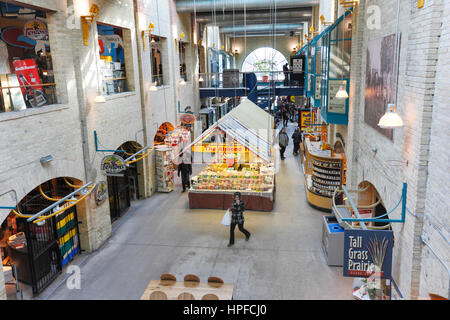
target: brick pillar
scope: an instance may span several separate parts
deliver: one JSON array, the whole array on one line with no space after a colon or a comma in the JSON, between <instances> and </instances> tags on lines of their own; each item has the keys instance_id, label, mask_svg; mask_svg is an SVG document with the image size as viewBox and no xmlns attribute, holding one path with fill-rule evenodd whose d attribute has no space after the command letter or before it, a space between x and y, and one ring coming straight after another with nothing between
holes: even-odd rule
<instances>
[{"instance_id":1,"label":"brick pillar","mask_svg":"<svg viewBox=\"0 0 450 320\"><path fill-rule=\"evenodd\" d=\"M404 99L406 105L416 105L420 118L418 122L420 137L420 143L417 147L417 179L415 201L412 206L415 213L420 215L425 213L425 202L427 195L427 184L432 115L433 99L435 91L436 72L443 14L443 0L425 1L425 6L419 10L415 5L411 5L407 48L402 48L407 50L407 61L405 73L406 80ZM423 244L420 239L423 229L423 218L416 218L414 223L412 268L411 273L411 290L410 295L411 299L417 299L419 294Z\"/></svg>"}]
</instances>

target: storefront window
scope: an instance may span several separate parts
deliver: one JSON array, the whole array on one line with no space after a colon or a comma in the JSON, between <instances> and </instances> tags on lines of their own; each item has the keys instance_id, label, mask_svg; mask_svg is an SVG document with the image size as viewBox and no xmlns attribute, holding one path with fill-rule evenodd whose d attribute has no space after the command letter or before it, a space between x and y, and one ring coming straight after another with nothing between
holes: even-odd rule
<instances>
[{"instance_id":1,"label":"storefront window","mask_svg":"<svg viewBox=\"0 0 450 320\"><path fill-rule=\"evenodd\" d=\"M100 63L99 67L102 78L102 93L105 95L109 95L128 91L127 84L127 80L125 62L125 51L123 37L124 29L114 27L97 23L97 28L99 45Z\"/></svg>"},{"instance_id":2,"label":"storefront window","mask_svg":"<svg viewBox=\"0 0 450 320\"><path fill-rule=\"evenodd\" d=\"M163 67L162 58L163 46L165 43L166 39L153 35L151 37L151 56L152 78L152 82L157 86L161 86L164 84Z\"/></svg>"},{"instance_id":3,"label":"storefront window","mask_svg":"<svg viewBox=\"0 0 450 320\"><path fill-rule=\"evenodd\" d=\"M20 111L29 108L34 108L57 103L55 92L55 84L47 25L46 12L27 8L0 1L1 28L0 39L0 112Z\"/></svg>"},{"instance_id":4,"label":"storefront window","mask_svg":"<svg viewBox=\"0 0 450 320\"><path fill-rule=\"evenodd\" d=\"M180 66L179 64L180 72L180 78L185 80L186 81L187 81L187 77L186 60L186 48L187 44L185 43L180 42L179 45L179 56Z\"/></svg>"}]
</instances>

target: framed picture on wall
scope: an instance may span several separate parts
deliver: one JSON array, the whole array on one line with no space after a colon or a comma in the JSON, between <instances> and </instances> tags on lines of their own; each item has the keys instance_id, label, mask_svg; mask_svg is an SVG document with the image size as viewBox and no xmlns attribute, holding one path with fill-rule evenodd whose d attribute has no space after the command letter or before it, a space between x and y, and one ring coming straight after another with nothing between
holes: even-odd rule
<instances>
[{"instance_id":1,"label":"framed picture on wall","mask_svg":"<svg viewBox=\"0 0 450 320\"><path fill-rule=\"evenodd\" d=\"M395 77L394 73L395 47L396 40L395 33L381 38L369 41L367 45L366 75L365 84L365 98L364 121L376 130L390 139L393 140L393 130L380 128L378 125L379 120L385 114L387 104L392 102L396 95L394 90L396 86L394 82Z\"/></svg>"}]
</instances>

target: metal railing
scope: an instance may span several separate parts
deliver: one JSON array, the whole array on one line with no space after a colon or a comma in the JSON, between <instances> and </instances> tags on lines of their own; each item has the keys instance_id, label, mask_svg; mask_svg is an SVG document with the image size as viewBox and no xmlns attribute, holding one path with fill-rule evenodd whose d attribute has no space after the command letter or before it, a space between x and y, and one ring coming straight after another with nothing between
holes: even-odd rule
<instances>
[{"instance_id":1,"label":"metal railing","mask_svg":"<svg viewBox=\"0 0 450 320\"><path fill-rule=\"evenodd\" d=\"M56 83L45 83L47 84L24 85L0 87L0 113L24 110L30 108L35 108L58 103L56 95Z\"/></svg>"},{"instance_id":2,"label":"metal railing","mask_svg":"<svg viewBox=\"0 0 450 320\"><path fill-rule=\"evenodd\" d=\"M304 77L304 74L295 73L291 71L287 72L281 71L269 71L247 72L243 72L239 71L234 73L221 72L211 73L199 73L197 77L198 77L200 88L223 88L244 87L245 73L253 73L256 75L258 87L269 87L274 85L277 86L296 87L300 85L300 79Z\"/></svg>"}]
</instances>

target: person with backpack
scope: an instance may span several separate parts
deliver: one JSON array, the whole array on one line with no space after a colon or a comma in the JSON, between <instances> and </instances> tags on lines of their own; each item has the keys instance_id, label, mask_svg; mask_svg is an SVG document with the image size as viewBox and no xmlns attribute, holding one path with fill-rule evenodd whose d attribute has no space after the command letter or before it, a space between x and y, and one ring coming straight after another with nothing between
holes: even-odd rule
<instances>
[{"instance_id":1,"label":"person with backpack","mask_svg":"<svg viewBox=\"0 0 450 320\"><path fill-rule=\"evenodd\" d=\"M299 128L300 127L297 127L294 132L292 136L293 142L294 144L293 153L295 157L297 155L300 148L300 144L302 141L302 137L301 132Z\"/></svg>"}]
</instances>

